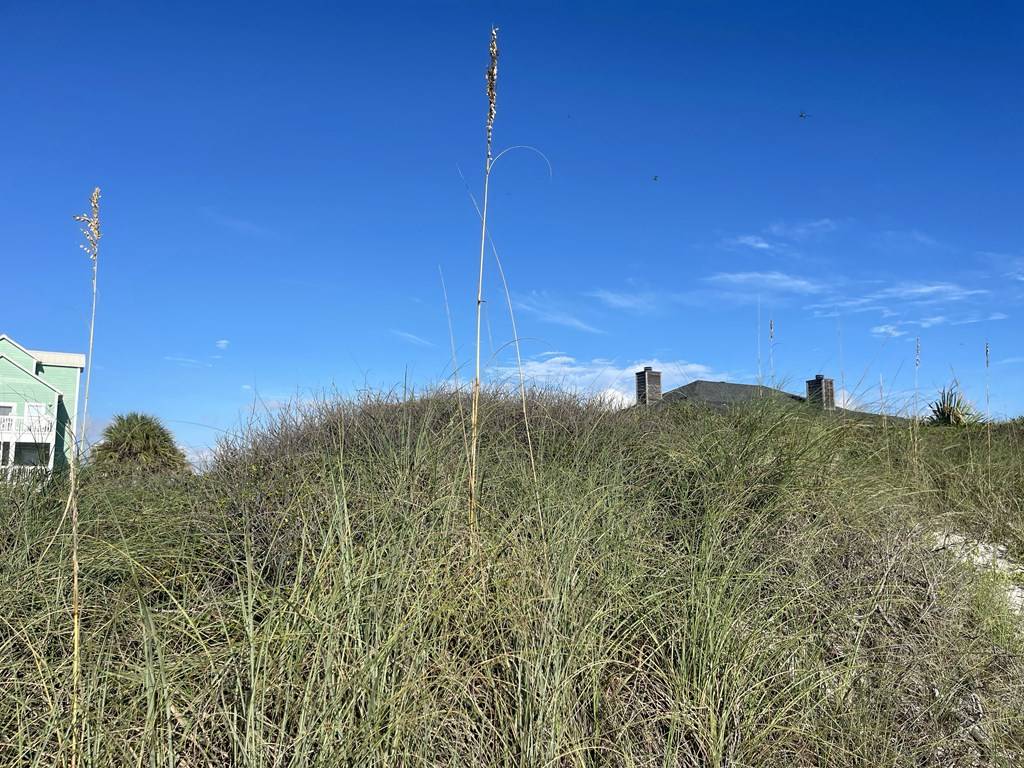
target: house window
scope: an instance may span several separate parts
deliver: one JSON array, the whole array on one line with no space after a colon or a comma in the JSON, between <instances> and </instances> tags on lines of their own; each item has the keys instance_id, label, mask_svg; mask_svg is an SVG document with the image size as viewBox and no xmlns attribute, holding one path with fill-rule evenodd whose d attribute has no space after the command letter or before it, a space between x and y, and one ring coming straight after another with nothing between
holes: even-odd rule
<instances>
[{"instance_id":1,"label":"house window","mask_svg":"<svg viewBox=\"0 0 1024 768\"><path fill-rule=\"evenodd\" d=\"M30 433L32 438L38 441L48 439L51 426L49 418L47 405L43 403L25 403L25 414L24 427L25 431Z\"/></svg>"},{"instance_id":2,"label":"house window","mask_svg":"<svg viewBox=\"0 0 1024 768\"><path fill-rule=\"evenodd\" d=\"M49 444L45 443L17 443L15 447L14 456L14 466L47 466L49 461Z\"/></svg>"},{"instance_id":3,"label":"house window","mask_svg":"<svg viewBox=\"0 0 1024 768\"><path fill-rule=\"evenodd\" d=\"M13 431L14 427L14 403L0 403L0 433Z\"/></svg>"},{"instance_id":4,"label":"house window","mask_svg":"<svg viewBox=\"0 0 1024 768\"><path fill-rule=\"evenodd\" d=\"M25 404L25 416L29 419L42 419L46 417L48 409L47 405L43 403L32 403L30 402Z\"/></svg>"}]
</instances>

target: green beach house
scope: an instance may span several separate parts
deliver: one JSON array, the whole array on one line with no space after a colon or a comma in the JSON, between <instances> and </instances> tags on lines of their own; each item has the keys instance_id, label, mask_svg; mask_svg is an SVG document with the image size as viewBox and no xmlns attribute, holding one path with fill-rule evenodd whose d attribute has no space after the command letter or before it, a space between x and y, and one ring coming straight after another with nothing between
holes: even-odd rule
<instances>
[{"instance_id":1,"label":"green beach house","mask_svg":"<svg viewBox=\"0 0 1024 768\"><path fill-rule=\"evenodd\" d=\"M5 334L0 334L0 477L8 476L19 467L43 467L51 470L65 468L73 458L77 425L79 384L86 356L74 353L28 350Z\"/></svg>"}]
</instances>

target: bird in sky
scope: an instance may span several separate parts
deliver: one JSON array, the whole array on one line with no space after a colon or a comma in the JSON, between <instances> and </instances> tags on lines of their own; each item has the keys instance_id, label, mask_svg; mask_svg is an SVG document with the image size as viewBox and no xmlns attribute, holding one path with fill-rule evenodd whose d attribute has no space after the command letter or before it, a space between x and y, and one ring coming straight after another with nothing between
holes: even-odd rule
<instances>
[{"instance_id":1,"label":"bird in sky","mask_svg":"<svg viewBox=\"0 0 1024 768\"><path fill-rule=\"evenodd\" d=\"M799 116L800 119L806 119L810 115L804 111L800 111Z\"/></svg>"},{"instance_id":2,"label":"bird in sky","mask_svg":"<svg viewBox=\"0 0 1024 768\"><path fill-rule=\"evenodd\" d=\"M659 176L657 175L655 175L652 177L652 181L656 182L659 180Z\"/></svg>"}]
</instances>

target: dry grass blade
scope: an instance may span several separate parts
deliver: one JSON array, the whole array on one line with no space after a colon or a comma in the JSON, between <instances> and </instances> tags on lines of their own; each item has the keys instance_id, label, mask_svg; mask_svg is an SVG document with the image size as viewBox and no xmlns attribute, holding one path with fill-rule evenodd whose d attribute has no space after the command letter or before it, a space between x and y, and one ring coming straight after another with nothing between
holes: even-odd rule
<instances>
[{"instance_id":1,"label":"dry grass blade","mask_svg":"<svg viewBox=\"0 0 1024 768\"><path fill-rule=\"evenodd\" d=\"M445 280L441 266L438 265L449 335L452 367L452 376L462 432L464 450L468 463L470 455L469 440L466 427L461 388L458 370L459 369L455 336Z\"/></svg>"},{"instance_id":2,"label":"dry grass blade","mask_svg":"<svg viewBox=\"0 0 1024 768\"><path fill-rule=\"evenodd\" d=\"M528 454L533 478L538 518L542 523L543 515L540 493L540 487L537 470L533 441L531 436L525 375L522 361L520 340L510 291L503 267L496 248L491 240L491 247L502 283L511 325L516 358L520 395Z\"/></svg>"},{"instance_id":3,"label":"dry grass blade","mask_svg":"<svg viewBox=\"0 0 1024 768\"><path fill-rule=\"evenodd\" d=\"M493 238L488 232L487 239L499 273L510 319L513 337L512 342L515 351L519 385L519 390L529 459L534 483L538 520L543 519L539 482L534 448L530 428L526 382L522 359L520 338L508 282ZM456 168L466 187L466 191L478 217L482 217L482 212L460 169ZM551 167L545 155L533 147L517 146L502 151L494 161L510 149L520 148L529 149L537 153L548 163L549 171ZM452 337L453 351L454 357L454 337Z\"/></svg>"}]
</instances>

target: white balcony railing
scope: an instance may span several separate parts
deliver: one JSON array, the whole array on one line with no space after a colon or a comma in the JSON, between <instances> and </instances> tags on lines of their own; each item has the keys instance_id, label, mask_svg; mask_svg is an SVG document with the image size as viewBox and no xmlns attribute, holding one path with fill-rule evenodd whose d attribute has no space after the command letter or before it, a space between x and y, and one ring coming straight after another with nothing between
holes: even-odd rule
<instances>
[{"instance_id":1,"label":"white balcony railing","mask_svg":"<svg viewBox=\"0 0 1024 768\"><path fill-rule=\"evenodd\" d=\"M54 417L42 415L20 416L11 416L0 416L0 438L11 441L32 442L50 442L54 429Z\"/></svg>"}]
</instances>

